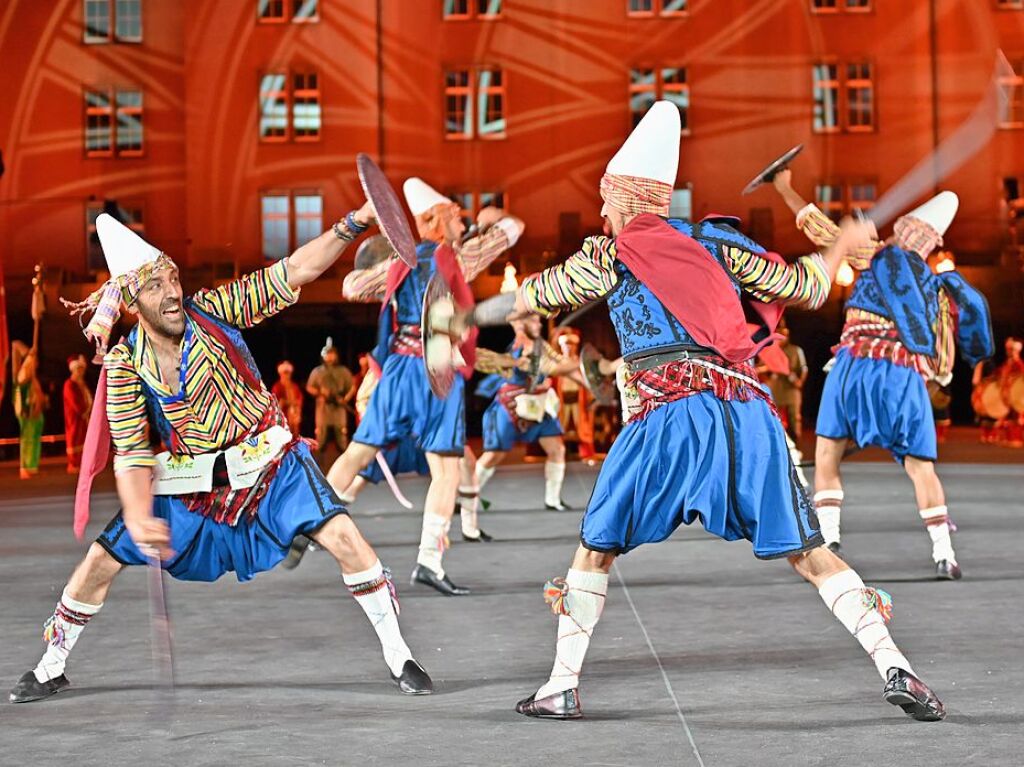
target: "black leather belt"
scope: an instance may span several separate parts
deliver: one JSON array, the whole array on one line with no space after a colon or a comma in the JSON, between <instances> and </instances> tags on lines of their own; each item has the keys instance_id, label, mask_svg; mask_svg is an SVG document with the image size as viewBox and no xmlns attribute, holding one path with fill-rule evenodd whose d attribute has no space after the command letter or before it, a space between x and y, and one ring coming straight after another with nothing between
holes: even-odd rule
<instances>
[{"instance_id":1,"label":"black leather belt","mask_svg":"<svg viewBox=\"0 0 1024 767\"><path fill-rule=\"evenodd\" d=\"M707 359L720 359L719 355L707 349L697 347L670 350L642 356L631 359L627 358L626 362L633 371L646 371L667 363L681 361Z\"/></svg>"}]
</instances>

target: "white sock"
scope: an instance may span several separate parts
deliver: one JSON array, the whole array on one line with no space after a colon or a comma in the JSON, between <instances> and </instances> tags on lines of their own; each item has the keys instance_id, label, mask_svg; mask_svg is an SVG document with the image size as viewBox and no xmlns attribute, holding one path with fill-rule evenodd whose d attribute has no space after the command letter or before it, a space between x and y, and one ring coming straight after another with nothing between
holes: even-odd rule
<instances>
[{"instance_id":1,"label":"white sock","mask_svg":"<svg viewBox=\"0 0 1024 767\"><path fill-rule=\"evenodd\" d=\"M69 597L66 586L53 614L44 626L43 641L49 645L34 670L37 681L41 683L57 677L64 673L66 661L78 638L87 623L101 608L103 604L93 605L81 602Z\"/></svg>"},{"instance_id":2,"label":"white sock","mask_svg":"<svg viewBox=\"0 0 1024 767\"><path fill-rule=\"evenodd\" d=\"M919 513L926 526L933 544L933 560L937 563L944 559L956 564L956 556L951 542L947 507L946 505L919 510Z\"/></svg>"},{"instance_id":3,"label":"white sock","mask_svg":"<svg viewBox=\"0 0 1024 767\"><path fill-rule=\"evenodd\" d=\"M889 668L897 667L913 673L912 668L891 637L885 623L885 619L876 607L878 592L865 586L859 575L851 569L846 569L828 578L819 589L820 596L834 615L858 641L873 660L880 675L886 680Z\"/></svg>"},{"instance_id":4,"label":"white sock","mask_svg":"<svg viewBox=\"0 0 1024 767\"><path fill-rule=\"evenodd\" d=\"M461 526L463 535L472 538L478 538L480 534L478 523L479 492L477 488L460 485L458 489L458 498L460 509Z\"/></svg>"},{"instance_id":5,"label":"white sock","mask_svg":"<svg viewBox=\"0 0 1024 767\"><path fill-rule=\"evenodd\" d=\"M378 559L372 567L365 571L353 573L343 573L343 580L375 629L380 642L385 661L393 675L400 676L405 663L413 657L401 634L398 619L398 608L397 593L393 594L390 573L386 573Z\"/></svg>"},{"instance_id":6,"label":"white sock","mask_svg":"<svg viewBox=\"0 0 1024 767\"><path fill-rule=\"evenodd\" d=\"M348 506L354 503L355 499L355 496L347 493L343 493L339 495L339 499L344 505Z\"/></svg>"},{"instance_id":7,"label":"white sock","mask_svg":"<svg viewBox=\"0 0 1024 767\"><path fill-rule=\"evenodd\" d=\"M842 502L844 498L843 490L822 490L815 493L813 498L819 523L820 530L827 544L840 542L840 518Z\"/></svg>"},{"instance_id":8,"label":"white sock","mask_svg":"<svg viewBox=\"0 0 1024 767\"><path fill-rule=\"evenodd\" d=\"M485 467L482 463L478 462L476 465L475 474L477 483L479 490L482 490L485 484L489 481L496 471L496 467Z\"/></svg>"},{"instance_id":9,"label":"white sock","mask_svg":"<svg viewBox=\"0 0 1024 767\"><path fill-rule=\"evenodd\" d=\"M446 531L449 521L438 515L424 511L420 545L416 563L429 568L440 577L444 577L444 571L442 565L442 558L445 547Z\"/></svg>"},{"instance_id":10,"label":"white sock","mask_svg":"<svg viewBox=\"0 0 1024 767\"><path fill-rule=\"evenodd\" d=\"M567 594L564 599L564 612L559 615L555 659L549 680L536 693L537 699L578 686L580 673L593 631L600 618L606 599L609 576L604 573L596 573L570 569L566 577Z\"/></svg>"},{"instance_id":11,"label":"white sock","mask_svg":"<svg viewBox=\"0 0 1024 767\"><path fill-rule=\"evenodd\" d=\"M565 463L557 463L551 460L547 460L545 464L545 504L552 506L561 507L561 492L565 474L566 467Z\"/></svg>"}]
</instances>

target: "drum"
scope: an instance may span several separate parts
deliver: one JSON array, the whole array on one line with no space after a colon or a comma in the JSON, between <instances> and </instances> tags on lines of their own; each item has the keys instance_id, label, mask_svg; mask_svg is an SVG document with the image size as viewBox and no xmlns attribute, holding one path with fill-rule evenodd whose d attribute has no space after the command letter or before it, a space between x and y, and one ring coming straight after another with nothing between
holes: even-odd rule
<instances>
[{"instance_id":1,"label":"drum","mask_svg":"<svg viewBox=\"0 0 1024 767\"><path fill-rule=\"evenodd\" d=\"M1008 404L1018 414L1024 413L1024 375L1018 375L1011 379L1006 389Z\"/></svg>"},{"instance_id":2,"label":"drum","mask_svg":"<svg viewBox=\"0 0 1024 767\"><path fill-rule=\"evenodd\" d=\"M979 417L999 420L1009 416L1010 408L1001 396L999 381L991 377L983 380L974 387L971 400L973 408Z\"/></svg>"}]
</instances>

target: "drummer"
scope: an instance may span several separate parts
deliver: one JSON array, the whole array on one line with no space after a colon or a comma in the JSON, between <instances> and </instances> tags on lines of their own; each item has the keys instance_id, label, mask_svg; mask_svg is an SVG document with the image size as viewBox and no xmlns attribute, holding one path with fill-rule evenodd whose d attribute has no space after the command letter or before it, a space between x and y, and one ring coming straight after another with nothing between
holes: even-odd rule
<instances>
[{"instance_id":1,"label":"drummer","mask_svg":"<svg viewBox=\"0 0 1024 767\"><path fill-rule=\"evenodd\" d=\"M1007 338L1005 343L1006 359L998 369L996 375L998 381L1000 395L1009 410L997 426L997 431L1000 435L1004 444L1010 447L1019 448L1024 447L1024 402L1024 366L1021 356L1023 344L1020 339L1011 336Z\"/></svg>"}]
</instances>

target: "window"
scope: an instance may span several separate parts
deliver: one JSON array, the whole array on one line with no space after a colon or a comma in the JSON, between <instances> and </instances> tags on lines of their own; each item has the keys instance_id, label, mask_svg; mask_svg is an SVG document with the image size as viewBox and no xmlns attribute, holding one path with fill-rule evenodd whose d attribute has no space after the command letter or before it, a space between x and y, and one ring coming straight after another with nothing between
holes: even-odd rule
<instances>
[{"instance_id":1,"label":"window","mask_svg":"<svg viewBox=\"0 0 1024 767\"><path fill-rule=\"evenodd\" d=\"M295 239L296 248L314 239L322 234L324 230L323 223L323 203L322 196L318 193L296 193L294 197L295 221Z\"/></svg>"},{"instance_id":2,"label":"window","mask_svg":"<svg viewBox=\"0 0 1024 767\"><path fill-rule=\"evenodd\" d=\"M849 203L850 211L859 210L865 213L872 208L877 198L877 189L875 183L854 183L849 185Z\"/></svg>"},{"instance_id":3,"label":"window","mask_svg":"<svg viewBox=\"0 0 1024 767\"><path fill-rule=\"evenodd\" d=\"M143 154L143 93L137 90L91 89L85 91L85 148L87 157L110 157L116 155L122 157L137 157Z\"/></svg>"},{"instance_id":4,"label":"window","mask_svg":"<svg viewBox=\"0 0 1024 767\"><path fill-rule=\"evenodd\" d=\"M111 156L113 152L113 111L109 91L87 90L85 94L86 121L85 134L85 141L86 155L92 157Z\"/></svg>"},{"instance_id":5,"label":"window","mask_svg":"<svg viewBox=\"0 0 1024 767\"><path fill-rule=\"evenodd\" d=\"M291 254L290 243L289 196L280 194L265 194L261 200L263 253L265 260L279 260Z\"/></svg>"},{"instance_id":6,"label":"window","mask_svg":"<svg viewBox=\"0 0 1024 767\"><path fill-rule=\"evenodd\" d=\"M822 183L815 186L815 200L818 207L821 211L831 219L838 222L842 217L844 212L842 194L842 185L831 183Z\"/></svg>"},{"instance_id":7,"label":"window","mask_svg":"<svg viewBox=\"0 0 1024 767\"><path fill-rule=\"evenodd\" d=\"M482 19L491 19L500 18L502 11L502 0L444 0L443 7L443 19L448 20L462 20L474 17Z\"/></svg>"},{"instance_id":8,"label":"window","mask_svg":"<svg viewBox=\"0 0 1024 767\"><path fill-rule=\"evenodd\" d=\"M142 120L143 96L142 91L126 90L117 90L116 95L116 144L118 156L141 156L143 148L143 124Z\"/></svg>"},{"instance_id":9,"label":"window","mask_svg":"<svg viewBox=\"0 0 1024 767\"><path fill-rule=\"evenodd\" d=\"M684 187L674 189L671 195L669 218L678 218L688 220L692 219L692 184L687 183Z\"/></svg>"},{"instance_id":10,"label":"window","mask_svg":"<svg viewBox=\"0 0 1024 767\"><path fill-rule=\"evenodd\" d=\"M632 127L636 127L647 111L657 100L662 99L670 101L676 105L680 112L680 119L683 133L689 133L688 111L690 104L690 94L686 68L681 67L654 68L630 69L629 100Z\"/></svg>"},{"instance_id":11,"label":"window","mask_svg":"<svg viewBox=\"0 0 1024 767\"><path fill-rule=\"evenodd\" d=\"M480 69L478 76L478 135L482 138L502 138L505 134L505 120L504 113L505 91L501 68Z\"/></svg>"},{"instance_id":12,"label":"window","mask_svg":"<svg viewBox=\"0 0 1024 767\"><path fill-rule=\"evenodd\" d=\"M851 182L832 181L817 184L815 188L815 201L817 205L828 217L837 222L845 215L850 214L857 210L865 213L873 207L877 197L877 185L872 181L865 181L859 180Z\"/></svg>"},{"instance_id":13,"label":"window","mask_svg":"<svg viewBox=\"0 0 1024 767\"><path fill-rule=\"evenodd\" d=\"M652 17L656 12L663 16L678 15L684 13L687 8L688 0L627 0L627 14L631 16Z\"/></svg>"},{"instance_id":14,"label":"window","mask_svg":"<svg viewBox=\"0 0 1024 767\"><path fill-rule=\"evenodd\" d=\"M290 81L292 91L288 91L289 79L285 73L268 73L261 76L259 96L259 140L266 142L284 142L291 138L296 142L318 141L321 133L321 106L318 75L314 73L292 73Z\"/></svg>"},{"instance_id":15,"label":"window","mask_svg":"<svg viewBox=\"0 0 1024 767\"><path fill-rule=\"evenodd\" d=\"M113 41L135 43L142 42L142 0L83 0L83 16L84 20L83 41L92 44L108 43Z\"/></svg>"},{"instance_id":16,"label":"window","mask_svg":"<svg viewBox=\"0 0 1024 767\"><path fill-rule=\"evenodd\" d=\"M834 132L839 131L839 84L836 64L818 64L813 67L813 98L814 102L813 123L813 130L819 133Z\"/></svg>"},{"instance_id":17,"label":"window","mask_svg":"<svg viewBox=\"0 0 1024 767\"><path fill-rule=\"evenodd\" d=\"M292 114L293 134L296 141L319 140L321 123L320 96L318 85L318 77L316 73L308 73L304 74L296 73L293 77L293 110Z\"/></svg>"},{"instance_id":18,"label":"window","mask_svg":"<svg viewBox=\"0 0 1024 767\"><path fill-rule=\"evenodd\" d=\"M95 221L100 214L105 212L113 216L127 227L141 236L145 236L145 230L142 203L113 200L106 200L99 202L86 202L85 216L86 232L86 269L91 272L109 270L96 231Z\"/></svg>"},{"instance_id":19,"label":"window","mask_svg":"<svg viewBox=\"0 0 1024 767\"><path fill-rule=\"evenodd\" d=\"M814 13L835 13L841 10L852 13L863 12L867 12L871 10L871 0L811 0L811 8Z\"/></svg>"},{"instance_id":20,"label":"window","mask_svg":"<svg viewBox=\"0 0 1024 767\"><path fill-rule=\"evenodd\" d=\"M491 206L506 209L506 194L502 191L482 191L478 192L466 191L453 191L446 195L460 206L460 215L468 228L475 220L481 209Z\"/></svg>"},{"instance_id":21,"label":"window","mask_svg":"<svg viewBox=\"0 0 1024 767\"><path fill-rule=\"evenodd\" d=\"M448 139L471 139L475 136L486 139L500 139L506 136L506 92L503 70L493 67L483 67L475 71L467 69L445 71L444 100L445 134ZM476 119L474 122L474 89L476 93Z\"/></svg>"},{"instance_id":22,"label":"window","mask_svg":"<svg viewBox=\"0 0 1024 767\"><path fill-rule=\"evenodd\" d=\"M263 255L266 260L279 260L287 256L298 247L321 235L323 231L323 196L317 191L275 191L264 193L261 197L261 216Z\"/></svg>"},{"instance_id":23,"label":"window","mask_svg":"<svg viewBox=\"0 0 1024 767\"><path fill-rule=\"evenodd\" d=\"M846 113L847 117L846 128L852 132L868 132L873 130L873 87L871 66L867 61L847 64L846 95Z\"/></svg>"},{"instance_id":24,"label":"window","mask_svg":"<svg viewBox=\"0 0 1024 767\"><path fill-rule=\"evenodd\" d=\"M814 65L812 69L813 129L816 133L846 132L869 132L874 130L874 98L872 66L869 62L857 61L841 65L837 63L822 63Z\"/></svg>"},{"instance_id":25,"label":"window","mask_svg":"<svg viewBox=\"0 0 1024 767\"><path fill-rule=\"evenodd\" d=\"M1014 66L1014 73L1010 75L1001 75L999 81L1005 98L1000 100L1000 111L998 122L999 128L1010 129L1017 129L1024 128L1024 61L1017 61Z\"/></svg>"},{"instance_id":26,"label":"window","mask_svg":"<svg viewBox=\"0 0 1024 767\"><path fill-rule=\"evenodd\" d=\"M257 0L257 18L260 23L279 24L289 21L293 23L307 23L319 21L318 8L318 0Z\"/></svg>"}]
</instances>

